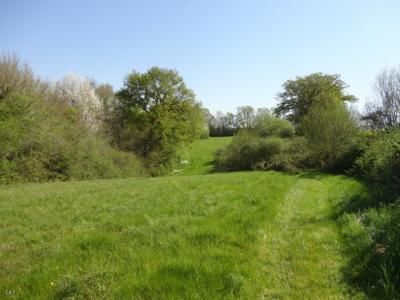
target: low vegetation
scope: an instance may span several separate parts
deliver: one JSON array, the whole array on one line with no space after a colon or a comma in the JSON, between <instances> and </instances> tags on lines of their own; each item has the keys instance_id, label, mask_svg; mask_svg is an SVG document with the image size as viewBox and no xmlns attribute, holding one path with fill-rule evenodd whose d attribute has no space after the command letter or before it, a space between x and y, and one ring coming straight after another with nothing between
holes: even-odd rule
<instances>
[{"instance_id":1,"label":"low vegetation","mask_svg":"<svg viewBox=\"0 0 400 300\"><path fill-rule=\"evenodd\" d=\"M214 299L219 298L294 298L313 299L317 294L320 299L347 297L361 294L343 282L341 271L346 262L338 242L338 227L334 218L336 206L357 194L363 188L360 184L346 178L306 173L293 176L271 172L249 172L241 173L180 176L157 178L107 180L3 186L0 191L1 219L0 242L3 248L0 261L0 290L14 289L20 299L117 298L155 299L188 298Z\"/></svg>"},{"instance_id":2,"label":"low vegetation","mask_svg":"<svg viewBox=\"0 0 400 300\"><path fill-rule=\"evenodd\" d=\"M374 137L362 156L356 161L356 171L370 184L370 193L361 198L354 199L346 210L351 212L345 214L342 221L344 225L344 234L348 253L352 258L351 262L347 271L351 280L364 289L370 297L378 298L396 299L400 297L400 279L398 270L400 269L400 229L399 225L400 215L400 133L399 129L393 129L388 132L381 132Z\"/></svg>"}]
</instances>

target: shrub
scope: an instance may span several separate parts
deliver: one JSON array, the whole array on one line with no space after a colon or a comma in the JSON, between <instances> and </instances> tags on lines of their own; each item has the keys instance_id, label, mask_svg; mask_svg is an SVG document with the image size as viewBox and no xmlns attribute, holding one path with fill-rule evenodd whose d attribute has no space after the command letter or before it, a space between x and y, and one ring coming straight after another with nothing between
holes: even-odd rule
<instances>
[{"instance_id":1,"label":"shrub","mask_svg":"<svg viewBox=\"0 0 400 300\"><path fill-rule=\"evenodd\" d=\"M353 139L346 150L342 154L341 156L337 158L331 169L331 170L336 172L349 174L352 175L356 175L358 171L356 171L355 166L356 162L364 153L368 148L370 144L375 138L375 133L371 131L359 131Z\"/></svg>"},{"instance_id":2,"label":"shrub","mask_svg":"<svg viewBox=\"0 0 400 300\"><path fill-rule=\"evenodd\" d=\"M74 179L104 178L139 175L143 174L143 168L139 159L132 154L122 153L113 149L107 144L91 134L89 130L65 115L49 102L45 102L37 96L26 96L12 93L0 102L0 141L2 146L0 150L0 182L61 180Z\"/></svg>"},{"instance_id":3,"label":"shrub","mask_svg":"<svg viewBox=\"0 0 400 300\"><path fill-rule=\"evenodd\" d=\"M289 121L271 116L271 115L262 114L262 115L256 117L254 128L254 130L260 137L275 136L283 138L293 137L295 133L294 128Z\"/></svg>"},{"instance_id":4,"label":"shrub","mask_svg":"<svg viewBox=\"0 0 400 300\"><path fill-rule=\"evenodd\" d=\"M48 88L46 84L35 78L27 67L21 67L17 60L2 58L0 62L0 69L5 71L0 77L0 182L6 183L18 181L37 181L116 177L140 175L145 173L141 162L135 155L121 152L114 149L104 141L103 137L95 134L91 131L87 123L82 120L79 108L70 105L61 99Z\"/></svg>"},{"instance_id":5,"label":"shrub","mask_svg":"<svg viewBox=\"0 0 400 300\"><path fill-rule=\"evenodd\" d=\"M380 133L371 143L364 153L356 162L356 169L359 174L371 182L379 186L400 191L400 127L387 132Z\"/></svg>"},{"instance_id":6,"label":"shrub","mask_svg":"<svg viewBox=\"0 0 400 300\"><path fill-rule=\"evenodd\" d=\"M308 158L309 152L306 140L298 137L290 139L285 139L278 137L261 138L253 132L245 131L235 136L230 145L216 153L216 170L223 170L227 171L259 169L266 170L278 170L291 171L305 165Z\"/></svg>"},{"instance_id":7,"label":"shrub","mask_svg":"<svg viewBox=\"0 0 400 300\"><path fill-rule=\"evenodd\" d=\"M400 267L400 200L399 196L400 190L400 128L373 134L366 132L363 137L365 143L360 147L362 155L357 159L353 172L362 176L368 183L372 191L370 200L360 205L354 205L359 211L354 213L345 214L342 220L344 237L348 255L352 258L349 265L346 269L350 280L356 282L371 298L384 299L398 299L400 295L400 277L398 271ZM361 211L363 205L367 204L367 208Z\"/></svg>"},{"instance_id":8,"label":"shrub","mask_svg":"<svg viewBox=\"0 0 400 300\"><path fill-rule=\"evenodd\" d=\"M255 161L255 157L254 156L257 151L259 143L260 142L258 137L248 132L241 131L233 139L231 143L226 147L217 151L215 159L215 168L218 170L232 171L237 170L249 170Z\"/></svg>"},{"instance_id":9,"label":"shrub","mask_svg":"<svg viewBox=\"0 0 400 300\"><path fill-rule=\"evenodd\" d=\"M343 171L338 169L339 162L347 155L351 152L351 148L357 133L357 128L354 122L344 104L338 101L331 100L323 104L313 106L305 117L301 121L300 130L309 141L313 163L317 167L321 167L333 171Z\"/></svg>"},{"instance_id":10,"label":"shrub","mask_svg":"<svg viewBox=\"0 0 400 300\"><path fill-rule=\"evenodd\" d=\"M347 275L351 281L356 281L357 285L364 290L371 298L384 299L398 299L400 296L400 276L398 271L400 267L400 198L396 203L375 208L370 208L362 213L354 214L346 214L342 219L344 242L348 254L351 258L350 264L346 268Z\"/></svg>"}]
</instances>

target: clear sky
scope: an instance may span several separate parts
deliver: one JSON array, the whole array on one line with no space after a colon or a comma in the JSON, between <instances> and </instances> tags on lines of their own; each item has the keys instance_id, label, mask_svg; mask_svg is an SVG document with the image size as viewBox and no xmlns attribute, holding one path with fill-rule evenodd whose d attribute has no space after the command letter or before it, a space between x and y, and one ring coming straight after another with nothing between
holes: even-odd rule
<instances>
[{"instance_id":1,"label":"clear sky","mask_svg":"<svg viewBox=\"0 0 400 300\"><path fill-rule=\"evenodd\" d=\"M236 111L236 106L273 107L276 103L275 97L285 80L315 72L339 73L350 86L349 91L361 99L359 107L371 93L371 85L376 74L384 68L400 65L400 0L333 0L329 1L313 0L263 0L222 1L218 0L100 1L71 0L67 1L36 1L2 0L0 4L0 52L15 53L45 79L59 79L67 73L74 72L112 85L119 89L126 74L133 70L144 71L153 66L175 68L182 75L188 86L194 90L199 100L212 111Z\"/></svg>"}]
</instances>

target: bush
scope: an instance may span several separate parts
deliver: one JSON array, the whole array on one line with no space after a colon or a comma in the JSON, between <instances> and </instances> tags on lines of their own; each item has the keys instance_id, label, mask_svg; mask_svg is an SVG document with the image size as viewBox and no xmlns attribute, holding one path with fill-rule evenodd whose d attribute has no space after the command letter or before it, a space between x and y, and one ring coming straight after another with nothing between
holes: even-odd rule
<instances>
[{"instance_id":1,"label":"bush","mask_svg":"<svg viewBox=\"0 0 400 300\"><path fill-rule=\"evenodd\" d=\"M361 157L368 148L370 144L375 138L375 133L371 131L359 131L355 137L352 140L347 149L343 152L341 156L336 159L331 169L333 171L340 173L345 173L351 175L356 175L357 172L355 168L355 164L357 160Z\"/></svg>"},{"instance_id":2,"label":"bush","mask_svg":"<svg viewBox=\"0 0 400 300\"><path fill-rule=\"evenodd\" d=\"M387 189L394 190L398 192L400 191L400 127L387 132L382 132L374 139L361 157L357 159L355 168L358 173L365 178L377 186Z\"/></svg>"},{"instance_id":3,"label":"bush","mask_svg":"<svg viewBox=\"0 0 400 300\"><path fill-rule=\"evenodd\" d=\"M325 168L331 171L344 171L339 169L340 164L346 156L350 155L352 146L358 130L354 121L350 115L344 104L337 101L331 100L324 104L316 105L312 107L307 115L301 120L300 130L308 140L311 147L313 164L317 167Z\"/></svg>"},{"instance_id":4,"label":"bush","mask_svg":"<svg viewBox=\"0 0 400 300\"><path fill-rule=\"evenodd\" d=\"M145 173L141 161L134 155L121 152L114 149L104 141L103 137L92 132L86 122L82 118L78 107L71 106L56 95L47 85L35 77L28 67L20 65L17 59L5 57L0 59L1 76L0 81L0 182L5 183L20 181L36 181L101 178L141 175Z\"/></svg>"},{"instance_id":5,"label":"bush","mask_svg":"<svg viewBox=\"0 0 400 300\"><path fill-rule=\"evenodd\" d=\"M267 170L282 170L286 171L295 170L305 164L309 153L306 142L304 138L299 138L285 139L277 137L261 138L253 132L243 131L234 137L230 145L216 153L216 169L226 171L258 169Z\"/></svg>"},{"instance_id":6,"label":"bush","mask_svg":"<svg viewBox=\"0 0 400 300\"><path fill-rule=\"evenodd\" d=\"M342 220L346 248L351 259L350 263L346 270L350 280L356 282L359 287L365 291L370 298L383 299L400 299L400 276L398 271L400 267L400 198L398 198L400 194L400 128L373 134L367 131L364 135L364 145L360 147L362 155L357 159L353 172L360 175L367 180L371 190L371 200L365 201L368 207L356 213L345 214ZM362 205L355 205L358 210L363 209Z\"/></svg>"},{"instance_id":7,"label":"bush","mask_svg":"<svg viewBox=\"0 0 400 300\"><path fill-rule=\"evenodd\" d=\"M348 255L352 258L346 270L347 275L351 281L356 282L358 286L366 292L371 298L382 299L400 299L400 293L400 253L400 198L396 203L366 210L362 213L354 214L346 214L342 219L344 242Z\"/></svg>"},{"instance_id":8,"label":"bush","mask_svg":"<svg viewBox=\"0 0 400 300\"><path fill-rule=\"evenodd\" d=\"M0 150L0 182L62 180L75 179L104 178L139 175L144 173L140 160L132 154L122 153L113 149L107 144L91 134L89 130L72 117L74 113L67 115L63 113L66 109L60 110L59 106L48 102L44 102L42 98L33 95L27 96L14 93L0 101L0 141L2 146Z\"/></svg>"},{"instance_id":9,"label":"bush","mask_svg":"<svg viewBox=\"0 0 400 300\"><path fill-rule=\"evenodd\" d=\"M280 139L284 142L282 147L279 152L261 161L256 163L254 166L255 169L264 170L291 171L295 171L300 168L303 168L309 165L308 161L311 153L309 149L307 140L303 137L295 137L292 139Z\"/></svg>"},{"instance_id":10,"label":"bush","mask_svg":"<svg viewBox=\"0 0 400 300\"><path fill-rule=\"evenodd\" d=\"M256 118L254 127L254 131L261 137L275 136L283 138L293 137L295 133L294 128L289 121L283 119L272 117L274 116L262 114Z\"/></svg>"}]
</instances>

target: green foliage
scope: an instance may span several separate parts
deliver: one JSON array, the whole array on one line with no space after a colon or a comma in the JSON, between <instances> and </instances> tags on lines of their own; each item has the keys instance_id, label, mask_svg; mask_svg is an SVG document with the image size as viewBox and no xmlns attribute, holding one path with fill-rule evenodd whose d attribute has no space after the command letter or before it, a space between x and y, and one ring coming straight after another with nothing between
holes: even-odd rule
<instances>
[{"instance_id":1,"label":"green foliage","mask_svg":"<svg viewBox=\"0 0 400 300\"><path fill-rule=\"evenodd\" d=\"M356 161L356 165L353 171L367 180L371 192L367 199L353 200L349 205L352 209L346 213L342 219L343 231L347 253L351 258L350 264L346 269L347 275L351 281L355 282L370 298L379 299L396 299L400 297L400 279L398 271L400 267L400 198L400 142L400 129L391 129L393 130L374 133L366 132L363 137L366 142L362 148L362 154Z\"/></svg>"},{"instance_id":2,"label":"green foliage","mask_svg":"<svg viewBox=\"0 0 400 300\"><path fill-rule=\"evenodd\" d=\"M22 64L16 56L4 55L0 55L0 101L9 95L15 92L15 91L19 91L24 94L40 94L48 89L48 84L38 79L33 73L30 67L26 64Z\"/></svg>"},{"instance_id":3,"label":"green foliage","mask_svg":"<svg viewBox=\"0 0 400 300\"><path fill-rule=\"evenodd\" d=\"M203 131L205 122L203 112L200 106L195 100L194 92L188 89L182 79L176 71L154 67L144 73L134 72L127 76L123 87L118 94L120 100L119 111L117 121L119 125L116 129L116 142L121 149L135 152L145 158L148 166L152 172L156 172L168 165L175 156L177 148L183 144L187 144L200 136Z\"/></svg>"},{"instance_id":4,"label":"green foliage","mask_svg":"<svg viewBox=\"0 0 400 300\"><path fill-rule=\"evenodd\" d=\"M272 136L267 138L260 137L255 132L243 131L234 137L231 143L225 148L218 151L215 158L217 170L229 171L258 169L267 170L281 170L290 171L295 170L305 164L308 158L309 153L306 141L299 137L287 139Z\"/></svg>"},{"instance_id":5,"label":"green foliage","mask_svg":"<svg viewBox=\"0 0 400 300\"><path fill-rule=\"evenodd\" d=\"M118 177L125 176L131 176L143 174L143 168L139 160L132 154L121 153L113 149L108 145L92 135L88 129L74 119L74 111L64 111L65 107L50 103L46 103L37 96L26 96L12 93L0 102L0 139L2 146L0 150L0 181L4 182L21 181L38 181Z\"/></svg>"},{"instance_id":6,"label":"green foliage","mask_svg":"<svg viewBox=\"0 0 400 300\"><path fill-rule=\"evenodd\" d=\"M400 129L398 128L385 132L381 132L370 144L363 155L356 161L356 169L359 174L377 186L382 188L400 191Z\"/></svg>"},{"instance_id":7,"label":"green foliage","mask_svg":"<svg viewBox=\"0 0 400 300\"><path fill-rule=\"evenodd\" d=\"M357 128L354 121L343 103L338 100L333 99L325 104L313 105L307 115L301 121L300 127L305 136L308 140L312 154L312 161L315 166L338 171L339 167L345 156L350 156L352 146L357 132Z\"/></svg>"},{"instance_id":8,"label":"green foliage","mask_svg":"<svg viewBox=\"0 0 400 300\"><path fill-rule=\"evenodd\" d=\"M0 182L5 183L20 181L40 181L97 178L104 178L141 175L145 173L141 161L133 154L122 153L113 149L104 141L102 137L93 133L84 121L78 107L71 106L60 98L50 89L33 75L27 67L21 67L18 61L4 59L0 61L0 68L5 71L0 79L0 84L2 91L0 102Z\"/></svg>"},{"instance_id":9,"label":"green foliage","mask_svg":"<svg viewBox=\"0 0 400 300\"><path fill-rule=\"evenodd\" d=\"M256 117L254 127L254 131L261 137L275 136L283 138L293 137L295 133L294 128L289 121L282 119L274 117L269 114L261 114Z\"/></svg>"},{"instance_id":10,"label":"green foliage","mask_svg":"<svg viewBox=\"0 0 400 300\"><path fill-rule=\"evenodd\" d=\"M288 80L283 85L283 91L278 96L279 103L275 110L278 115L283 116L295 125L298 125L303 117L309 113L310 108L316 104L321 104L326 103L334 99L342 102L353 101L357 99L352 95L345 94L346 83L341 80L339 75L328 75L320 73L315 73L304 77L298 77L294 80Z\"/></svg>"},{"instance_id":11,"label":"green foliage","mask_svg":"<svg viewBox=\"0 0 400 300\"><path fill-rule=\"evenodd\" d=\"M295 137L292 139L276 139L275 144L277 140L284 146L278 150L280 151L271 156L267 157L262 160L257 162L254 166L255 169L264 170L294 171L296 171L307 166L310 155L310 152L307 140L303 137ZM272 141L274 139L269 139Z\"/></svg>"},{"instance_id":12,"label":"green foliage","mask_svg":"<svg viewBox=\"0 0 400 300\"><path fill-rule=\"evenodd\" d=\"M400 296L400 277L399 273L400 265L400 198L399 201L393 204L381 206L377 208L371 208L359 213L346 214L342 219L343 231L347 253L351 258L350 263L346 269L347 276L369 295L370 298L379 299L398 299Z\"/></svg>"}]
</instances>

